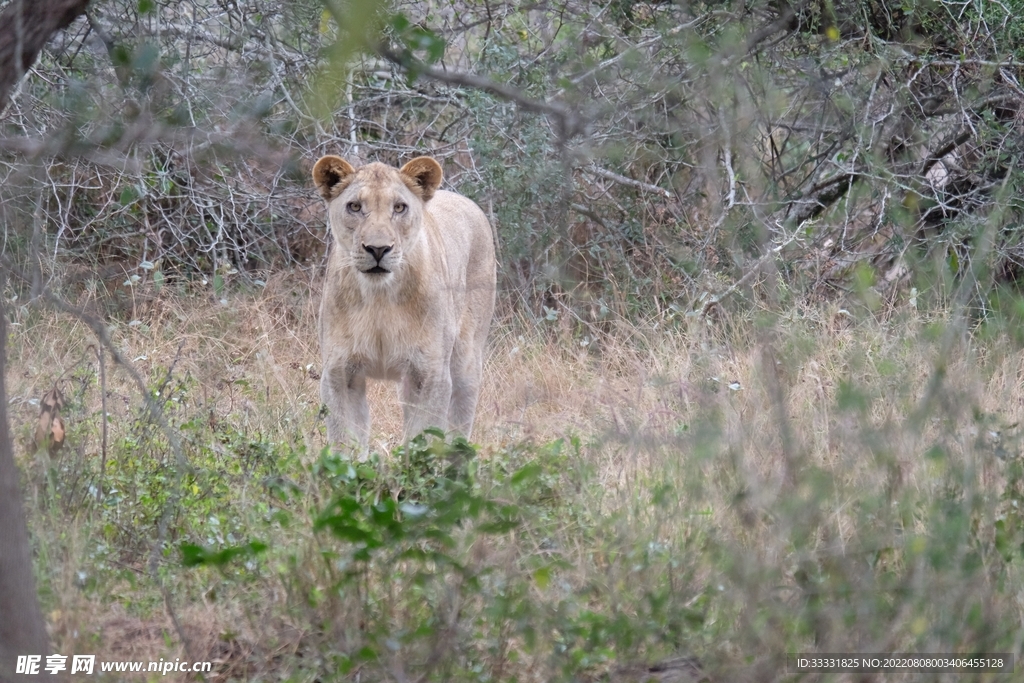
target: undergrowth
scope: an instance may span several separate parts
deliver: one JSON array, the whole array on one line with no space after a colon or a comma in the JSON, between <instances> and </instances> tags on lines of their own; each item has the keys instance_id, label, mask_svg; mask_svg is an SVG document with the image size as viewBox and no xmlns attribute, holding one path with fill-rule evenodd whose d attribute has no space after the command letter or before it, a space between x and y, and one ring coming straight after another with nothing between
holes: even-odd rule
<instances>
[{"instance_id":1,"label":"undergrowth","mask_svg":"<svg viewBox=\"0 0 1024 683\"><path fill-rule=\"evenodd\" d=\"M1024 360L1011 328L997 320L967 323L950 311L891 310L884 316L820 305L786 314L664 319L644 326L619 324L597 339L553 322L539 330L509 316L495 324L474 443L427 433L404 447L394 443L399 409L390 389L374 387L374 452L363 463L326 449L317 390L314 308L299 278L282 278L254 291L236 289L214 302L164 291L114 328L116 343L144 374L182 448L180 459L122 372L110 366L102 388L89 332L68 318L29 306L15 310L8 379L28 496L41 590L56 653L97 653L100 659L184 658L215 661L215 681L600 681L687 680L671 663L695 657L709 680L848 680L797 675L787 669L787 654L822 652L1021 652L1021 567L1024 562L1024 468L1017 425L1024 400ZM38 410L33 402L56 381L65 393L66 446L51 457L26 446ZM106 391L108 440L103 451L100 391ZM1012 680L1005 674L963 674L958 680Z\"/></svg>"}]
</instances>

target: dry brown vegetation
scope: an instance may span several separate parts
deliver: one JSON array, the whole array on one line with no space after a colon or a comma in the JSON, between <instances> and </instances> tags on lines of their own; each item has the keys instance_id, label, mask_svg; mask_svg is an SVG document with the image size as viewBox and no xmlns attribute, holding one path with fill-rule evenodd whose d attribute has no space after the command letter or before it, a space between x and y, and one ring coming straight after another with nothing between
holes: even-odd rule
<instances>
[{"instance_id":1,"label":"dry brown vegetation","mask_svg":"<svg viewBox=\"0 0 1024 683\"><path fill-rule=\"evenodd\" d=\"M526 584L526 603L625 615L633 640L611 632L575 670L597 679L683 652L699 655L713 680L774 680L783 676L785 654L798 647L874 651L1010 647L1020 610L1006 592L1018 579L1019 559L1000 551L996 520L1016 521L1018 438L1015 428L1024 402L1024 358L1002 337L981 340L958 322L904 307L885 318L824 305L762 326L745 317L621 323L587 347L554 325L537 329L508 314L494 328L477 434L482 482L523 457L544 462L545 445L561 438L579 437L580 448L537 481L544 520L528 515L522 533L492 538L460 535L467 565ZM115 343L168 398L171 424L203 423L183 430L187 456L199 470L213 465L207 458L246 462L260 443L286 464L272 476L289 477L309 498L297 506L275 499L265 480L230 474L228 501L218 501L221 524L271 544L257 564L217 571L176 568L176 545L189 537L217 545L199 501L206 497L186 481L168 541L170 563L161 570L172 601L166 607L146 570L153 530L132 518L146 506L121 510L117 488L138 485L127 473L171 457L158 435L140 436L141 402L123 373L108 372L110 426L107 480L100 480L97 367L89 329L36 307L15 310L8 378L12 416L23 444L31 438L38 398L59 375L69 399L67 445L50 463L22 450L55 651L96 652L102 659L187 657L217 661L218 680L261 680L285 674L298 681L335 666L308 659L345 651L361 639L350 620L373 606L330 597L332 574L314 559L330 540L310 529L326 491L312 468L325 441L317 397L315 331L316 280L297 272L276 276L263 288L232 290L224 303L180 292L146 292L130 317L115 327ZM563 669L548 646L528 646L511 621L500 654L477 653L480 662L522 680L549 680ZM496 596L462 587L457 629L434 644L456 660L473 650L473 615ZM397 399L380 384L372 394L376 447L390 448L401 428ZM669 588L669 602L693 624L653 627L643 624L644 598ZM392 667L421 665L408 649L356 665L362 676L391 678ZM933 506L952 495L973 510L967 529L942 528ZM400 632L414 610L397 594L389 623ZM265 525L267 504L295 512L288 526ZM402 467L400 455L385 455L378 465L383 477ZM534 578L540 558L555 559L550 579ZM931 555L949 544L957 549L948 568ZM974 604L984 609L984 624L970 625ZM980 567L967 569L964 558L977 554ZM664 628L675 628L674 643L662 641ZM105 487L102 501L92 502L97 485Z\"/></svg>"}]
</instances>

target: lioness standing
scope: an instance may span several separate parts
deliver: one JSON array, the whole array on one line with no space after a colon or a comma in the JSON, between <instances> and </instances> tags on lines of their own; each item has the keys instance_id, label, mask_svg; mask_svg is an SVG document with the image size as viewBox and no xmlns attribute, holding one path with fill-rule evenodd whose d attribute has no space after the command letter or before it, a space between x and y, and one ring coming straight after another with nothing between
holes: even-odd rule
<instances>
[{"instance_id":1,"label":"lioness standing","mask_svg":"<svg viewBox=\"0 0 1024 683\"><path fill-rule=\"evenodd\" d=\"M366 395L366 378L401 381L405 441L428 427L450 428L468 437L472 429L480 387L486 340L494 309L496 277L495 251L488 219L474 202L456 193L438 190L443 175L439 163L428 157L417 157L398 169L376 162L355 169L340 157L329 155L318 160L312 172L315 185L326 202L333 241L321 304L319 333L322 358L321 397L329 412L326 420L328 440L334 446L355 446L365 453L369 442L370 418Z\"/></svg>"}]
</instances>

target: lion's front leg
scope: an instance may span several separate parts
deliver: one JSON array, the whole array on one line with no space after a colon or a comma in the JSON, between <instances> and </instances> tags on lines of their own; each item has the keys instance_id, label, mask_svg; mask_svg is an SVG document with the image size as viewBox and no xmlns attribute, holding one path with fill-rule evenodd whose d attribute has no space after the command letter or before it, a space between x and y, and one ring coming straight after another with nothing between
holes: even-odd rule
<instances>
[{"instance_id":1,"label":"lion's front leg","mask_svg":"<svg viewBox=\"0 0 1024 683\"><path fill-rule=\"evenodd\" d=\"M320 384L321 398L328 410L326 420L328 441L333 448L356 448L361 455L368 450L370 431L370 416L366 393L366 374L355 364L345 361L336 361L329 365L325 365Z\"/></svg>"},{"instance_id":2,"label":"lion's front leg","mask_svg":"<svg viewBox=\"0 0 1024 683\"><path fill-rule=\"evenodd\" d=\"M434 427L447 431L449 406L452 394L452 381L448 367L423 368L414 366L403 375L402 397L404 421L404 441L408 441L429 427Z\"/></svg>"},{"instance_id":3,"label":"lion's front leg","mask_svg":"<svg viewBox=\"0 0 1024 683\"><path fill-rule=\"evenodd\" d=\"M451 371L453 388L449 412L449 424L453 431L467 438L471 436L481 386L483 363L483 354L474 350L461 349L457 346L452 360Z\"/></svg>"}]
</instances>

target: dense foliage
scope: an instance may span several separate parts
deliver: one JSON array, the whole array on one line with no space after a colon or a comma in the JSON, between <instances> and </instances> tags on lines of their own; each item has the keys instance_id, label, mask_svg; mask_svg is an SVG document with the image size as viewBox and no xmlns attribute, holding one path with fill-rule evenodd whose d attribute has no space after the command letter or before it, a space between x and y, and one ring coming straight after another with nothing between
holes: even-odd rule
<instances>
[{"instance_id":1,"label":"dense foliage","mask_svg":"<svg viewBox=\"0 0 1024 683\"><path fill-rule=\"evenodd\" d=\"M320 152L395 162L426 151L444 161L448 182L483 205L498 227L505 292L536 316L561 306L590 323L612 312L692 310L754 268L774 292L780 274L787 292L825 294L866 284L888 300L907 282L925 291L966 274L1012 282L1020 273L1022 103L1020 45L1024 22L1014 2L835 2L591 3L569 0L518 5L454 1L387 5L303 2L175 3L104 0L54 41L2 119L4 211L15 242L27 243L34 224L49 255L67 253L142 278L219 276L321 261L326 243L321 208L309 188L307 168Z\"/></svg>"}]
</instances>

